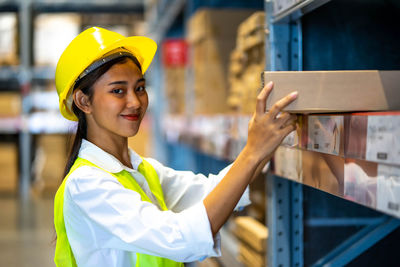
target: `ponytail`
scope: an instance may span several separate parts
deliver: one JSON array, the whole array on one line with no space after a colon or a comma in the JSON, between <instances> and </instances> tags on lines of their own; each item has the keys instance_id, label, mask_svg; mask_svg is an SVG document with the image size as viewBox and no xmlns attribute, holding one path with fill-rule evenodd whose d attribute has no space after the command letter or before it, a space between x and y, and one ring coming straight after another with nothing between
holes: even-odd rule
<instances>
[{"instance_id":1,"label":"ponytail","mask_svg":"<svg viewBox=\"0 0 400 267\"><path fill-rule=\"evenodd\" d=\"M64 171L64 173L63 177L65 177L69 172L71 168L78 156L80 148L82 143L82 139L87 139L87 126L85 114L73 103L72 106L74 113L77 115L78 119L78 123L76 133L74 137L73 136L74 139L68 158Z\"/></svg>"}]
</instances>

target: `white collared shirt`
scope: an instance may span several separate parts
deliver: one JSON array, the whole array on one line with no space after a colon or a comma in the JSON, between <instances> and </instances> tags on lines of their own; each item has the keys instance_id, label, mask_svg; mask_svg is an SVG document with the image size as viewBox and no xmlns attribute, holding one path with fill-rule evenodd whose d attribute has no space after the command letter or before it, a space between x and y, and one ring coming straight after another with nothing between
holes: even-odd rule
<instances>
[{"instance_id":1,"label":"white collared shirt","mask_svg":"<svg viewBox=\"0 0 400 267\"><path fill-rule=\"evenodd\" d=\"M163 165L154 159L146 158L156 171L159 177L168 211L161 211L159 207L154 204L143 201L137 192L125 188L108 172L115 173L126 170L130 173L154 203L154 198L145 179L137 170L142 160L134 151L130 149L130 157L133 169L125 166L113 156L86 140L83 141L78 155L109 172L88 165L80 167L70 174L66 182L64 200L64 216L67 235L78 266L115 267L126 267L136 260L136 252L164 257L180 262L189 262L212 256L220 256L220 238L218 234L213 238L207 214L202 200L208 195L229 170L230 166L226 167L217 175L206 176L186 171L176 171ZM247 189L236 207L244 206L250 204Z\"/></svg>"}]
</instances>

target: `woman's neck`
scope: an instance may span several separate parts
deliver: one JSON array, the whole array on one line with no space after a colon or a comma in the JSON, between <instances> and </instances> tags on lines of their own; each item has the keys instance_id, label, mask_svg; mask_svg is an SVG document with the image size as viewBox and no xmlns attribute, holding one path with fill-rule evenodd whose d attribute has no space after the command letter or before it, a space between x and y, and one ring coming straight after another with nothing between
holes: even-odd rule
<instances>
[{"instance_id":1,"label":"woman's neck","mask_svg":"<svg viewBox=\"0 0 400 267\"><path fill-rule=\"evenodd\" d=\"M92 134L88 130L87 136L87 140L94 144L108 153L112 155L118 159L122 164L128 167L133 168L130 160L127 137L119 136L111 136L107 135L105 136L97 134Z\"/></svg>"}]
</instances>

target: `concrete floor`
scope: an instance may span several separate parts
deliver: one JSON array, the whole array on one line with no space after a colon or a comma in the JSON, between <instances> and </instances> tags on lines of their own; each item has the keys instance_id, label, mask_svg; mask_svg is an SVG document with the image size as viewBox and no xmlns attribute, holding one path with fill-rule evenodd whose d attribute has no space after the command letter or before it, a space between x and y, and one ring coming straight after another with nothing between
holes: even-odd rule
<instances>
[{"instance_id":1,"label":"concrete floor","mask_svg":"<svg viewBox=\"0 0 400 267\"><path fill-rule=\"evenodd\" d=\"M55 266L53 259L55 247L52 242L55 237L55 231L53 227L53 199L49 198L33 199L27 202L24 202L15 197L5 196L0 196L0 267L35 267L40 266L42 267Z\"/></svg>"}]
</instances>

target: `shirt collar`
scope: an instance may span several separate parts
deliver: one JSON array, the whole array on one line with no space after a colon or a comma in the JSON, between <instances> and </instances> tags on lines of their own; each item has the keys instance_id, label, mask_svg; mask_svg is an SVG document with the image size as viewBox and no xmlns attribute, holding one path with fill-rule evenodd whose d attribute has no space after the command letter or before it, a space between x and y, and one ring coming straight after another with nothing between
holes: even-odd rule
<instances>
[{"instance_id":1,"label":"shirt collar","mask_svg":"<svg viewBox=\"0 0 400 267\"><path fill-rule=\"evenodd\" d=\"M113 173L117 173L123 171L121 170L126 170L130 172L137 170L142 161L142 159L136 152L129 148L129 153L130 159L133 169L126 166L121 163L117 158L103 150L94 144L83 138L79 152L78 157L85 159L100 167L109 172Z\"/></svg>"}]
</instances>

